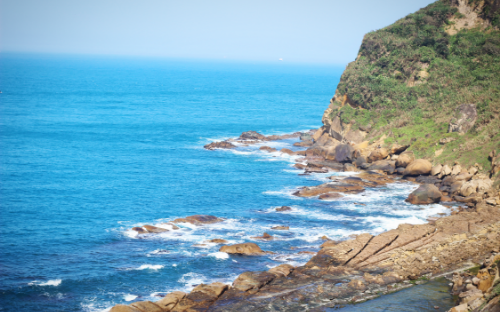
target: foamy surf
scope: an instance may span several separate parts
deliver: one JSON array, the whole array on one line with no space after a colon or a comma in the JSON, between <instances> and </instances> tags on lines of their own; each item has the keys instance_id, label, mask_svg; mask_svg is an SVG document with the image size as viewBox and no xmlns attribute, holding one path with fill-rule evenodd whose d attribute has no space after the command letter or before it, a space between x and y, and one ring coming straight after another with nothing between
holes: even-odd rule
<instances>
[{"instance_id":1,"label":"foamy surf","mask_svg":"<svg viewBox=\"0 0 500 312\"><path fill-rule=\"evenodd\" d=\"M58 286L62 283L62 279L55 279L53 280L49 280L44 282L42 281L36 281L36 280L29 283L28 284L28 285L33 286L33 285L38 286Z\"/></svg>"},{"instance_id":2,"label":"foamy surf","mask_svg":"<svg viewBox=\"0 0 500 312\"><path fill-rule=\"evenodd\" d=\"M163 266L165 265L157 265L146 264L142 265L137 268L133 268L130 270L159 270L165 267Z\"/></svg>"},{"instance_id":3,"label":"foamy surf","mask_svg":"<svg viewBox=\"0 0 500 312\"><path fill-rule=\"evenodd\" d=\"M123 299L126 301L130 301L135 300L138 296L130 294L127 294L123 296Z\"/></svg>"}]
</instances>

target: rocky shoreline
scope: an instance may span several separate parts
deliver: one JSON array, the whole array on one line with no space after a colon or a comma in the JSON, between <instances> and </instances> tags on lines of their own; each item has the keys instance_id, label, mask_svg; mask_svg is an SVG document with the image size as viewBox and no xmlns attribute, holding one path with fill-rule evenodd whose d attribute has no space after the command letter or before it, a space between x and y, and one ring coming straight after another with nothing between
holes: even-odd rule
<instances>
[{"instance_id":1,"label":"rocky shoreline","mask_svg":"<svg viewBox=\"0 0 500 312\"><path fill-rule=\"evenodd\" d=\"M282 148L281 153L300 156L295 166L306 174L318 172L360 172L356 177L331 177L332 181L317 186L301 188L293 195L303 197L317 197L322 200L334 200L350 193L363 193L366 187L378 187L399 181L410 181L421 185L406 200L412 204L428 204L454 201L462 204L448 216L428 219L428 224L417 225L403 224L394 229L375 236L367 233L345 241L337 242L326 237L318 252L303 266L296 267L284 264L266 271L242 273L230 286L221 283L199 284L190 293L174 292L155 302L146 301L112 307L111 312L191 311L318 311L346 304L360 302L412 286L415 281L450 274L474 263L481 265L481 270L474 276L467 272L453 275L453 294L460 294L460 305L450 311L497 311L499 298L500 222L500 197L489 177L478 164L464 169L458 163L451 167L439 164L434 165L428 160L415 158L406 146L395 145L383 148L383 138L371 143L367 141L356 144L338 133L338 139L323 127L315 131L278 136L265 136L254 131L244 132L239 138L208 144L206 150L225 149L283 139L301 138L296 147L308 147L296 152ZM259 256L273 251L262 251L256 243L233 244L220 247L221 252ZM168 223L170 230L175 230L175 222L187 222L198 225L224 221L214 216L191 216ZM149 226L133 228L139 234L164 232L168 229ZM494 171L499 158L493 151L490 155ZM277 152L274 148L262 146L262 151ZM271 235L265 234L257 239L272 239Z\"/></svg>"}]
</instances>

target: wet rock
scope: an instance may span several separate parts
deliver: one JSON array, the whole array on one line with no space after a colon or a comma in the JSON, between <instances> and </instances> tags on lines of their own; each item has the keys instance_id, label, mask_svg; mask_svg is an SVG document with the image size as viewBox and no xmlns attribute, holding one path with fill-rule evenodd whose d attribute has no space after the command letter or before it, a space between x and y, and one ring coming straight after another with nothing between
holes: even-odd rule
<instances>
[{"instance_id":1,"label":"wet rock","mask_svg":"<svg viewBox=\"0 0 500 312\"><path fill-rule=\"evenodd\" d=\"M441 181L438 177L432 176L420 176L415 179L415 182L425 184L437 184L441 182Z\"/></svg>"},{"instance_id":2,"label":"wet rock","mask_svg":"<svg viewBox=\"0 0 500 312\"><path fill-rule=\"evenodd\" d=\"M277 149L267 146L263 146L258 149L264 151L269 152L277 152Z\"/></svg>"},{"instance_id":3,"label":"wet rock","mask_svg":"<svg viewBox=\"0 0 500 312\"><path fill-rule=\"evenodd\" d=\"M204 146L204 148L209 150L220 149L231 149L236 148L236 146L229 142L223 141L219 142L213 142Z\"/></svg>"},{"instance_id":4,"label":"wet rock","mask_svg":"<svg viewBox=\"0 0 500 312\"><path fill-rule=\"evenodd\" d=\"M190 216L183 218L178 218L171 222L176 223L190 223L196 225L211 224L215 223L222 222L224 219L209 215L192 215L194 216Z\"/></svg>"},{"instance_id":5,"label":"wet rock","mask_svg":"<svg viewBox=\"0 0 500 312\"><path fill-rule=\"evenodd\" d=\"M264 233L262 236L254 237L250 237L253 239L269 240L273 240L274 238L274 237L265 232Z\"/></svg>"},{"instance_id":6,"label":"wet rock","mask_svg":"<svg viewBox=\"0 0 500 312\"><path fill-rule=\"evenodd\" d=\"M318 196L322 194L338 192L345 193L356 193L363 192L365 188L355 185L339 183L337 184L330 183L326 183L320 185L316 187L306 187L292 194L301 197L311 197Z\"/></svg>"},{"instance_id":7,"label":"wet rock","mask_svg":"<svg viewBox=\"0 0 500 312\"><path fill-rule=\"evenodd\" d=\"M343 172L344 170L344 164L333 161L326 161L328 160L321 161L317 161L312 160L308 161L308 167L328 168L331 171L339 172Z\"/></svg>"},{"instance_id":8,"label":"wet rock","mask_svg":"<svg viewBox=\"0 0 500 312\"><path fill-rule=\"evenodd\" d=\"M284 148L280 150L280 152L286 154L290 155L294 155L294 152L289 149L285 148Z\"/></svg>"},{"instance_id":9,"label":"wet rock","mask_svg":"<svg viewBox=\"0 0 500 312\"><path fill-rule=\"evenodd\" d=\"M150 301L138 301L140 302L135 302L129 305L136 308L142 312L163 312L163 309L156 304Z\"/></svg>"},{"instance_id":10,"label":"wet rock","mask_svg":"<svg viewBox=\"0 0 500 312\"><path fill-rule=\"evenodd\" d=\"M438 188L432 184L424 184L419 186L419 188L411 193L405 201L416 205L427 204L431 204L440 202L442 195Z\"/></svg>"},{"instance_id":11,"label":"wet rock","mask_svg":"<svg viewBox=\"0 0 500 312\"><path fill-rule=\"evenodd\" d=\"M412 161L405 169L405 170L403 174L405 176L411 176L426 175L430 174L432 168L432 164L428 161L423 159L419 159Z\"/></svg>"},{"instance_id":12,"label":"wet rock","mask_svg":"<svg viewBox=\"0 0 500 312\"><path fill-rule=\"evenodd\" d=\"M366 181L359 177L348 177L341 180L342 182L343 183L361 186L364 187L376 187L378 184L374 182Z\"/></svg>"},{"instance_id":13,"label":"wet rock","mask_svg":"<svg viewBox=\"0 0 500 312\"><path fill-rule=\"evenodd\" d=\"M275 226L270 228L273 230L289 230L289 226Z\"/></svg>"},{"instance_id":14,"label":"wet rock","mask_svg":"<svg viewBox=\"0 0 500 312\"><path fill-rule=\"evenodd\" d=\"M168 230L166 229L153 226L149 225L144 225L143 228L149 233L159 233L168 232Z\"/></svg>"},{"instance_id":15,"label":"wet rock","mask_svg":"<svg viewBox=\"0 0 500 312\"><path fill-rule=\"evenodd\" d=\"M373 162L387 158L387 157L389 154L389 152L384 148L380 148L371 152L368 158L369 163L370 162Z\"/></svg>"},{"instance_id":16,"label":"wet rock","mask_svg":"<svg viewBox=\"0 0 500 312\"><path fill-rule=\"evenodd\" d=\"M340 162L338 163L352 162L353 158L354 149L351 145L347 144L341 144L335 147L335 161Z\"/></svg>"},{"instance_id":17,"label":"wet rock","mask_svg":"<svg viewBox=\"0 0 500 312\"><path fill-rule=\"evenodd\" d=\"M234 254L255 255L264 255L265 253L257 244L253 243L242 243L240 244L239 244L223 246L218 250L221 252L225 252L230 254Z\"/></svg>"},{"instance_id":18,"label":"wet rock","mask_svg":"<svg viewBox=\"0 0 500 312\"><path fill-rule=\"evenodd\" d=\"M135 231L139 234L144 234L148 233L147 230L143 229L145 228L139 227L133 227L132 230Z\"/></svg>"},{"instance_id":19,"label":"wet rock","mask_svg":"<svg viewBox=\"0 0 500 312\"><path fill-rule=\"evenodd\" d=\"M366 171L368 172L363 172L356 176L364 180L374 183L378 186L382 186L387 184L390 183L394 183L394 180L384 175L371 171Z\"/></svg>"},{"instance_id":20,"label":"wet rock","mask_svg":"<svg viewBox=\"0 0 500 312\"><path fill-rule=\"evenodd\" d=\"M294 143L293 146L300 147L311 147L314 143L311 138L311 140L308 140Z\"/></svg>"},{"instance_id":21,"label":"wet rock","mask_svg":"<svg viewBox=\"0 0 500 312\"><path fill-rule=\"evenodd\" d=\"M283 207L276 208L276 211L280 212L287 211L291 211L292 209L291 207L287 206L281 206Z\"/></svg>"},{"instance_id":22,"label":"wet rock","mask_svg":"<svg viewBox=\"0 0 500 312\"><path fill-rule=\"evenodd\" d=\"M287 276L292 272L294 268L292 265L287 264L283 264L276 267L269 269L268 272L273 274L277 276L282 276L286 277Z\"/></svg>"},{"instance_id":23,"label":"wet rock","mask_svg":"<svg viewBox=\"0 0 500 312\"><path fill-rule=\"evenodd\" d=\"M307 166L303 164L299 163L297 163L293 166L296 168L302 170L306 168Z\"/></svg>"},{"instance_id":24,"label":"wet rock","mask_svg":"<svg viewBox=\"0 0 500 312\"><path fill-rule=\"evenodd\" d=\"M266 136L262 135L255 131L246 131L248 132L244 132L240 135L239 139L244 140L266 140Z\"/></svg>"},{"instance_id":25,"label":"wet rock","mask_svg":"<svg viewBox=\"0 0 500 312\"><path fill-rule=\"evenodd\" d=\"M210 243L221 244L223 244L227 243L227 240L223 239L212 239L207 241Z\"/></svg>"},{"instance_id":26,"label":"wet rock","mask_svg":"<svg viewBox=\"0 0 500 312\"><path fill-rule=\"evenodd\" d=\"M327 173L330 171L326 168L322 168L313 166L307 166L305 170L305 173Z\"/></svg>"},{"instance_id":27,"label":"wet rock","mask_svg":"<svg viewBox=\"0 0 500 312\"><path fill-rule=\"evenodd\" d=\"M411 153L402 153L398 158L396 162L396 166L406 168L410 163L414 161L414 155Z\"/></svg>"},{"instance_id":28,"label":"wet rock","mask_svg":"<svg viewBox=\"0 0 500 312\"><path fill-rule=\"evenodd\" d=\"M319 199L322 200L333 200L344 197L344 196L338 193L327 193L319 196Z\"/></svg>"}]
</instances>

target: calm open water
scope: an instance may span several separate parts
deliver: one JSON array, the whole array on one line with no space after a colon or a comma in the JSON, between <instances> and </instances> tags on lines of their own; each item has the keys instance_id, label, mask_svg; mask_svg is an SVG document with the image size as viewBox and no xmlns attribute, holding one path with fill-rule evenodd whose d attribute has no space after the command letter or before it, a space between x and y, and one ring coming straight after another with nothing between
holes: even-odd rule
<instances>
[{"instance_id":1,"label":"calm open water","mask_svg":"<svg viewBox=\"0 0 500 312\"><path fill-rule=\"evenodd\" d=\"M241 273L248 270L264 270L283 263L303 264L312 256L298 251L317 251L323 235L336 239L363 232L378 233L406 222L423 223L428 216L447 211L443 206L417 207L403 201L415 187L409 184L397 184L330 202L296 198L290 195L297 187L325 182L328 175L297 176L301 172L292 168L294 157L258 151L258 146L242 147L232 151L206 151L202 146L212 141L238 136L242 131L255 130L267 135L289 133L318 127L343 71L342 67L250 63L187 61L94 57L0 54L0 97L0 311L105 311L115 304L160 299L159 295L176 290L188 291L198 284L219 281L230 283ZM128 229L134 226L156 224L193 214L209 214L228 219L223 223L200 227L181 224L181 230L140 238ZM251 241L277 254L261 257L231 256L218 252L218 245L192 246L213 238L222 238L234 243ZM269 242L261 242L251 238L266 231L279 239ZM267 143L276 148L291 147L295 140ZM292 212L276 213L274 208L283 205L293 206ZM274 225L288 225L291 231L271 231Z\"/></svg>"}]
</instances>

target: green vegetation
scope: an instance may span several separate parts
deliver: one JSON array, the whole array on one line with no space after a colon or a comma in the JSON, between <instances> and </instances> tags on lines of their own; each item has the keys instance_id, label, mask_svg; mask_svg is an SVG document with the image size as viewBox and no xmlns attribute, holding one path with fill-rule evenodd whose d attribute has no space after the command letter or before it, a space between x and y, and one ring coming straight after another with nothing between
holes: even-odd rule
<instances>
[{"instance_id":1,"label":"green vegetation","mask_svg":"<svg viewBox=\"0 0 500 312\"><path fill-rule=\"evenodd\" d=\"M338 98L347 95L351 103L364 109L355 109L348 105L341 108L343 123L354 121L353 127L370 124L374 126L368 140L387 135L386 143L412 144L410 148L419 157L432 158L437 150L444 149L436 161L450 164L457 160L464 165L481 164L486 171L490 165L486 155L494 148L500 153L500 31L496 27L464 29L453 35L446 33L453 23L449 20L464 18L451 4L451 0L440 0L408 16L385 28L365 35L356 61L349 64L341 78L336 94ZM449 122L459 104L477 104L478 118L474 127L467 134L447 133ZM487 1L479 15L491 21L492 25L500 21L498 1ZM439 139L453 136L454 141L443 146L439 144Z\"/></svg>"},{"instance_id":2,"label":"green vegetation","mask_svg":"<svg viewBox=\"0 0 500 312\"><path fill-rule=\"evenodd\" d=\"M481 265L476 265L478 266L475 266L466 270L469 273L473 275L477 275L479 272L481 268Z\"/></svg>"}]
</instances>

